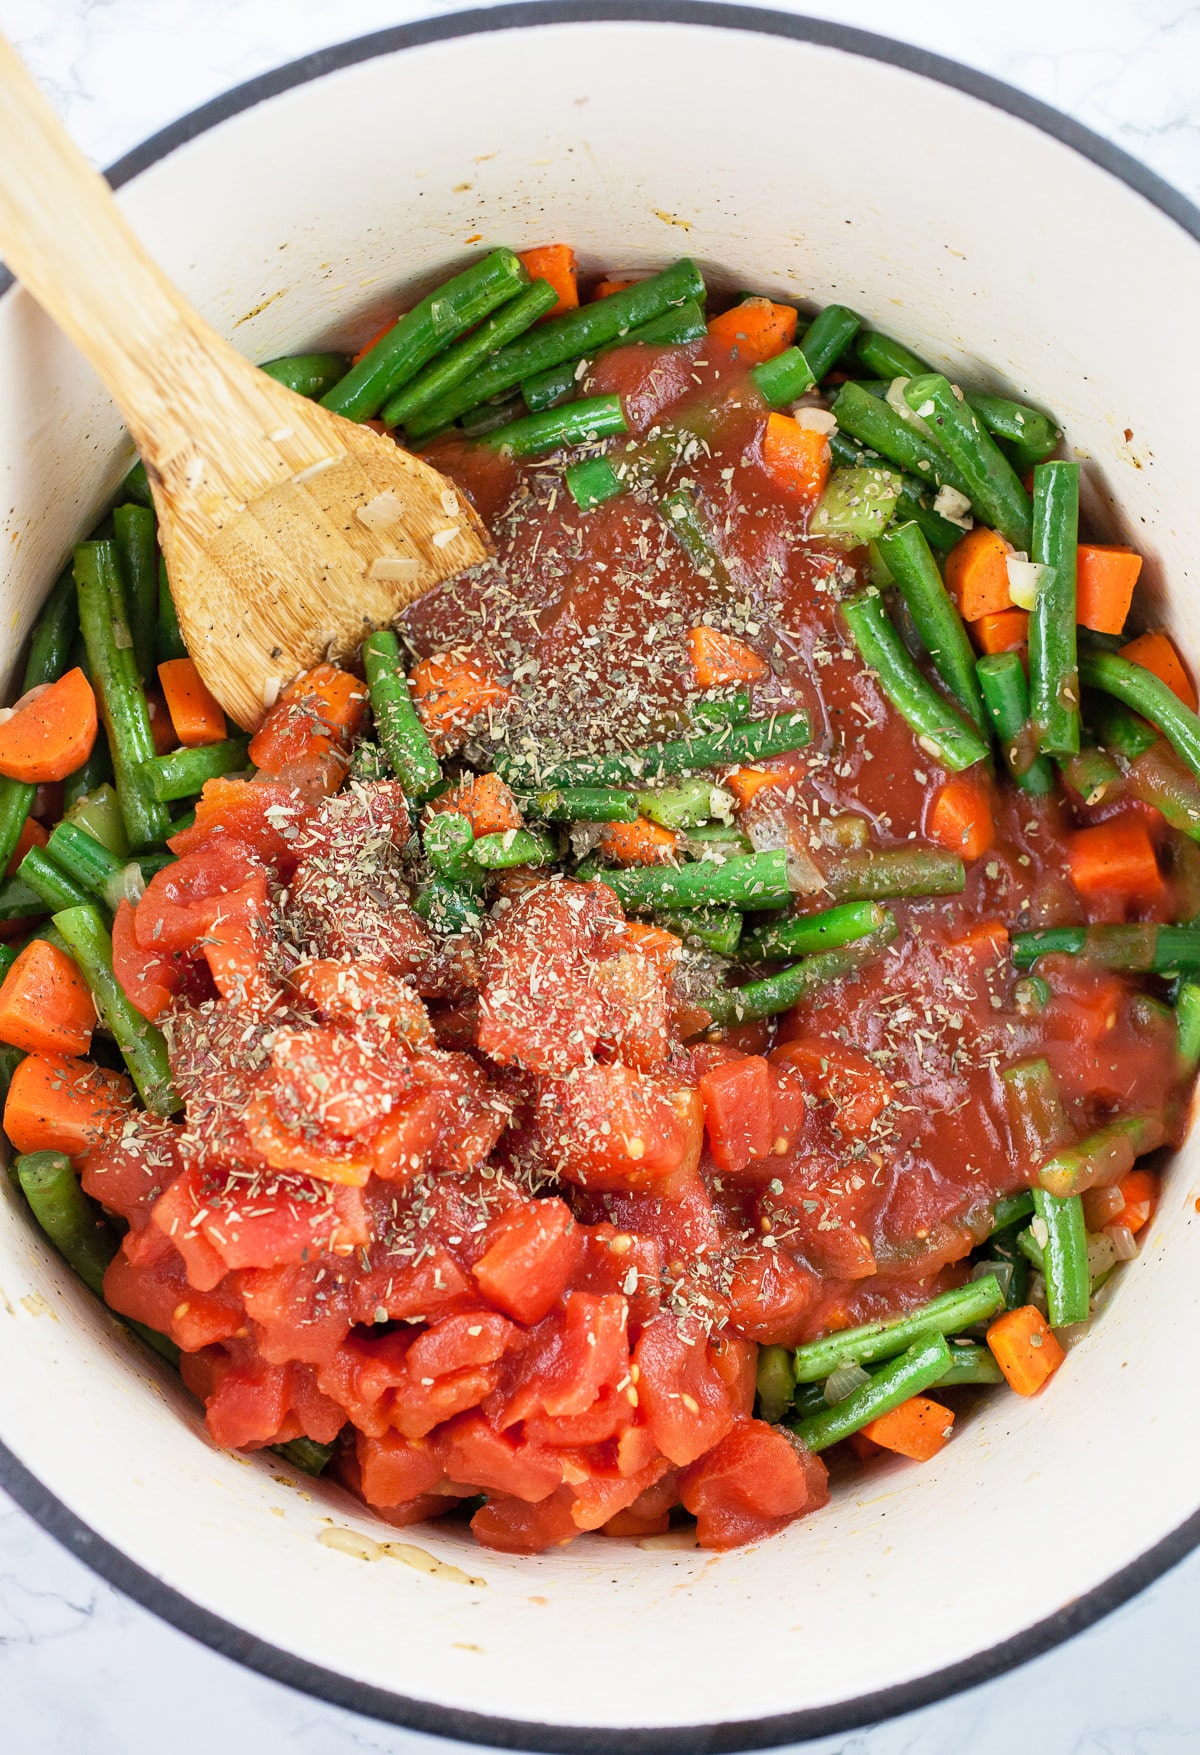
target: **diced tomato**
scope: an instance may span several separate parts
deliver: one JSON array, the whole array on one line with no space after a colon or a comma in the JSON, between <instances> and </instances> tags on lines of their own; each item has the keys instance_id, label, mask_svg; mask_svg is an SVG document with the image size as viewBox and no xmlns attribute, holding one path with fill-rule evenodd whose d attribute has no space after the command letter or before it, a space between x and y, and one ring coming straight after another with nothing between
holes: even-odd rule
<instances>
[{"instance_id":1,"label":"diced tomato","mask_svg":"<svg viewBox=\"0 0 1200 1755\"><path fill-rule=\"evenodd\" d=\"M210 932L229 896L263 873L261 863L252 848L230 836L221 836L197 852L186 853L153 875L134 914L134 935L138 948L163 956L171 952L191 950Z\"/></svg>"},{"instance_id":2,"label":"diced tomato","mask_svg":"<svg viewBox=\"0 0 1200 1755\"><path fill-rule=\"evenodd\" d=\"M706 1128L713 1157L719 1169L735 1174L745 1169L752 1159L765 1158L774 1144L773 1092L774 1086L767 1060L759 1056L747 1056L710 1069L700 1078L699 1089L704 1103Z\"/></svg>"},{"instance_id":3,"label":"diced tomato","mask_svg":"<svg viewBox=\"0 0 1200 1755\"><path fill-rule=\"evenodd\" d=\"M225 999L248 1006L268 997L273 990L265 964L265 954L269 933L266 872L257 872L236 889L225 894L205 935L202 948L217 990Z\"/></svg>"},{"instance_id":4,"label":"diced tomato","mask_svg":"<svg viewBox=\"0 0 1200 1755\"><path fill-rule=\"evenodd\" d=\"M348 748L365 715L368 698L365 683L330 664L321 664L300 677L286 689L250 741L249 758L261 770L272 775L288 764L323 756Z\"/></svg>"},{"instance_id":5,"label":"diced tomato","mask_svg":"<svg viewBox=\"0 0 1200 1755\"><path fill-rule=\"evenodd\" d=\"M536 1323L551 1310L560 1297L580 1257L584 1241L569 1209L563 1201L550 1197L511 1209L488 1228L486 1252L476 1261L473 1271L477 1284L493 1304L519 1322Z\"/></svg>"},{"instance_id":6,"label":"diced tomato","mask_svg":"<svg viewBox=\"0 0 1200 1755\"><path fill-rule=\"evenodd\" d=\"M805 1451L777 1429L754 1419L743 1420L706 1455L680 1477L680 1496L686 1508L696 1516L699 1546L725 1551L779 1532L800 1515L820 1508L828 1501L827 1470L819 1458Z\"/></svg>"},{"instance_id":7,"label":"diced tomato","mask_svg":"<svg viewBox=\"0 0 1200 1755\"><path fill-rule=\"evenodd\" d=\"M580 1069L567 1078L542 1084L537 1111L540 1135L550 1160L563 1178L585 1188L621 1190L665 1189L687 1171L691 1141L686 1121L690 1108L682 1114L673 1091L658 1080L617 1062Z\"/></svg>"},{"instance_id":8,"label":"diced tomato","mask_svg":"<svg viewBox=\"0 0 1200 1755\"><path fill-rule=\"evenodd\" d=\"M866 1133L896 1095L891 1084L867 1057L834 1037L792 1036L773 1050L769 1059L780 1069L795 1070L804 1085L834 1105L838 1126L845 1133L858 1136Z\"/></svg>"},{"instance_id":9,"label":"diced tomato","mask_svg":"<svg viewBox=\"0 0 1200 1755\"><path fill-rule=\"evenodd\" d=\"M564 1486L539 1502L530 1504L522 1499L500 1495L490 1496L485 1504L475 1513L471 1521L472 1532L481 1545L502 1552L526 1555L543 1552L549 1548L563 1545L579 1536L580 1530L572 1515L575 1499L571 1488Z\"/></svg>"},{"instance_id":10,"label":"diced tomato","mask_svg":"<svg viewBox=\"0 0 1200 1755\"><path fill-rule=\"evenodd\" d=\"M550 1450L497 1431L481 1413L470 1413L459 1416L439 1431L438 1446L448 1478L453 1481L468 1482L489 1493L507 1494L534 1504L548 1497L563 1481L562 1463Z\"/></svg>"},{"instance_id":11,"label":"diced tomato","mask_svg":"<svg viewBox=\"0 0 1200 1755\"><path fill-rule=\"evenodd\" d=\"M660 1453L678 1466L689 1464L709 1450L732 1428L734 1416L729 1388L712 1363L701 1332L689 1332L671 1315L658 1316L642 1333L634 1350L640 1411Z\"/></svg>"},{"instance_id":12,"label":"diced tomato","mask_svg":"<svg viewBox=\"0 0 1200 1755\"><path fill-rule=\"evenodd\" d=\"M350 1330L349 1300L345 1284L326 1258L320 1258L268 1268L244 1269L236 1276L246 1313L256 1325L257 1346L263 1358L281 1364L291 1359L318 1366L329 1363Z\"/></svg>"},{"instance_id":13,"label":"diced tomato","mask_svg":"<svg viewBox=\"0 0 1200 1755\"><path fill-rule=\"evenodd\" d=\"M288 1413L290 1367L258 1361L252 1364L235 1365L221 1375L207 1403L205 1423L215 1443L229 1449L258 1448L276 1441Z\"/></svg>"},{"instance_id":14,"label":"diced tomato","mask_svg":"<svg viewBox=\"0 0 1200 1755\"><path fill-rule=\"evenodd\" d=\"M128 999L146 1018L153 1020L164 1010L183 982L183 971L176 954L161 954L154 950L145 950L138 945L134 930L134 908L128 900L122 899L117 906L112 935L114 972Z\"/></svg>"},{"instance_id":15,"label":"diced tomato","mask_svg":"<svg viewBox=\"0 0 1200 1755\"><path fill-rule=\"evenodd\" d=\"M256 853L261 862L278 862L282 871L290 871L294 858L293 850L301 829L327 790L328 773L313 769L302 775L293 768L287 780L272 780L257 776L252 780L222 777L205 782L192 825L169 838L169 845L181 858L227 838Z\"/></svg>"},{"instance_id":16,"label":"diced tomato","mask_svg":"<svg viewBox=\"0 0 1200 1755\"><path fill-rule=\"evenodd\" d=\"M420 1439L410 1440L390 1431L375 1437L369 1437L359 1432L356 1443L362 1494L370 1505L393 1506L413 1499L427 1492L444 1478L442 1465L435 1448Z\"/></svg>"},{"instance_id":17,"label":"diced tomato","mask_svg":"<svg viewBox=\"0 0 1200 1755\"><path fill-rule=\"evenodd\" d=\"M806 1334L806 1319L816 1300L819 1286L816 1276L802 1268L783 1247L767 1248L765 1243L750 1244L736 1258L725 1293L730 1309L730 1323L742 1338L764 1344L797 1345Z\"/></svg>"}]
</instances>

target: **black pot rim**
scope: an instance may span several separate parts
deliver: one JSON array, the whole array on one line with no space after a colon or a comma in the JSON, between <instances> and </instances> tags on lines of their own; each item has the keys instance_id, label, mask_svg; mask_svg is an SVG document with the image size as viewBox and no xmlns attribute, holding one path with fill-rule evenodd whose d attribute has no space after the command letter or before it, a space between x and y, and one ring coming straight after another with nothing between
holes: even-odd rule
<instances>
[{"instance_id":1,"label":"black pot rim","mask_svg":"<svg viewBox=\"0 0 1200 1755\"><path fill-rule=\"evenodd\" d=\"M1200 1546L1200 1510L1127 1567L1033 1626L971 1658L892 1687L828 1706L738 1721L664 1728L592 1728L521 1721L431 1704L345 1677L265 1642L185 1597L96 1534L0 1443L0 1486L47 1532L115 1588L195 1640L253 1670L335 1706L424 1733L497 1748L577 1755L710 1755L775 1747L845 1732L913 1711L984 1683L1048 1651L1103 1619ZM664 23L756 32L831 47L935 80L1036 127L1121 181L1200 242L1200 211L1189 199L1117 146L1051 107L982 72L914 46L837 23L711 0L524 0L483 10L470 10L382 30L312 53L242 84L182 117L119 159L106 175L118 188L204 132L276 95L351 65L424 44L535 26L603 21ZM0 297L13 285L12 277L0 267Z\"/></svg>"}]
</instances>

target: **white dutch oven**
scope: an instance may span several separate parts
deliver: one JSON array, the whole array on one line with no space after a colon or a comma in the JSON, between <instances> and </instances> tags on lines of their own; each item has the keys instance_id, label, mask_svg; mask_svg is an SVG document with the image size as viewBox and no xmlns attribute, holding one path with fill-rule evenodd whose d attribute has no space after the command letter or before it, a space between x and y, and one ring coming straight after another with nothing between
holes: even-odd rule
<instances>
[{"instance_id":1,"label":"white dutch oven","mask_svg":"<svg viewBox=\"0 0 1200 1755\"><path fill-rule=\"evenodd\" d=\"M587 268L650 268L685 253L733 284L808 302L845 301L943 367L1045 404L1062 417L1110 536L1142 548L1151 592L1194 660L1200 657L1193 570L1200 543L1194 431L1200 216L1133 162L1048 110L978 75L876 37L760 11L651 3L633 8L558 4L467 14L353 43L245 87L163 134L116 169L124 206L152 251L216 325L253 359L362 336L476 244L573 240ZM188 1397L89 1299L0 1186L0 1480L37 1518L113 1582L197 1637L281 1679L347 1706L426 1729L506 1746L582 1750L732 1749L781 1743L909 1709L1041 1651L1112 1608L1200 1540L1197 1412L1179 1367L1194 1329L1200 1264L1197 1151L1190 1145L1173 1165L1163 1205L1108 1310L1042 1399L991 1398L931 1465L884 1465L781 1538L726 1556L643 1550L596 1536L536 1560L495 1556L434 1525L404 1534L461 1573L424 1573L390 1555L373 1563L318 1540L331 1524L384 1541L393 1533L333 1490L305 1484L270 1458L251 1461L212 1450ZM18 290L0 298L0 505L4 526L4 681L49 581L112 494L130 455L112 407L80 360Z\"/></svg>"}]
</instances>

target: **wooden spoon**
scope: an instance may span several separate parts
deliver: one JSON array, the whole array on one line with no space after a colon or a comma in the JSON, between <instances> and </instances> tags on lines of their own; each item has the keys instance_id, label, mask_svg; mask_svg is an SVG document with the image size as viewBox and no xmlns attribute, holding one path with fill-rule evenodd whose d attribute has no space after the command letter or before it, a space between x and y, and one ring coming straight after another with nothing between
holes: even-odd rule
<instances>
[{"instance_id":1,"label":"wooden spoon","mask_svg":"<svg viewBox=\"0 0 1200 1755\"><path fill-rule=\"evenodd\" d=\"M10 45L0 36L0 251L11 270L88 359L119 406L147 469L181 628L196 666L225 711L245 730L254 728L286 682L321 659L354 653L367 631L391 622L403 607L441 581L484 559L492 545L474 511L445 477L382 436L305 400L256 370L201 318L141 248L104 181L84 160Z\"/></svg>"}]
</instances>

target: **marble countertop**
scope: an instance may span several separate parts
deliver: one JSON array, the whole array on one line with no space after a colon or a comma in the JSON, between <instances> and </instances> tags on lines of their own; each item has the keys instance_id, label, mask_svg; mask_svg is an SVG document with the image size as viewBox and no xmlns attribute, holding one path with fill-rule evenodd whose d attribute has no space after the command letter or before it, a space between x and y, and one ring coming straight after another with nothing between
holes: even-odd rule
<instances>
[{"instance_id":1,"label":"marble countertop","mask_svg":"<svg viewBox=\"0 0 1200 1755\"><path fill-rule=\"evenodd\" d=\"M96 1579L0 1493L0 1746L16 1755L207 1755L216 1749L253 1750L258 1755L411 1755L453 1747L336 1710L241 1669L164 1625ZM0 25L44 82L77 139L98 164L108 163L163 125L242 80L319 47L411 18L457 9L436 0L158 0L0 0ZM799 10L894 35L985 70L1059 107L1136 155L1195 200L1200 194L1200 5L1179 0L1010 0L1002 7L938 0L849 0L822 5L815 1ZM1200 1677L1191 1637L1200 1620L1200 1554L1090 1632L1009 1676L926 1710L868 1730L804 1746L815 1755L1008 1755L1014 1747L1031 1746L1041 1755L1193 1755L1200 1746Z\"/></svg>"}]
</instances>

